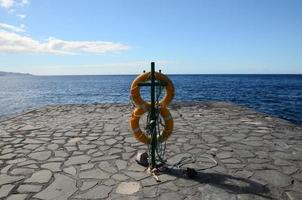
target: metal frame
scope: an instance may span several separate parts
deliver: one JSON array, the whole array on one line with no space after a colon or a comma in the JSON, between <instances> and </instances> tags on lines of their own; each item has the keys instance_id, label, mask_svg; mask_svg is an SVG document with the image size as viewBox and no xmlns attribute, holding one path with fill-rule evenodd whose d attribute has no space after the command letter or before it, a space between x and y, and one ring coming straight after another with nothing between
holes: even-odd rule
<instances>
[{"instance_id":1,"label":"metal frame","mask_svg":"<svg viewBox=\"0 0 302 200\"><path fill-rule=\"evenodd\" d=\"M151 88L150 92L151 96L151 100L150 119L150 130L152 135L151 136L151 168L155 168L156 166L156 158L157 138L157 128L156 130L157 122L157 118L155 106L155 86L164 86L167 84L163 82L156 81L155 74L155 63L153 62L151 62L151 82L149 83L139 83L138 86L150 86Z\"/></svg>"}]
</instances>

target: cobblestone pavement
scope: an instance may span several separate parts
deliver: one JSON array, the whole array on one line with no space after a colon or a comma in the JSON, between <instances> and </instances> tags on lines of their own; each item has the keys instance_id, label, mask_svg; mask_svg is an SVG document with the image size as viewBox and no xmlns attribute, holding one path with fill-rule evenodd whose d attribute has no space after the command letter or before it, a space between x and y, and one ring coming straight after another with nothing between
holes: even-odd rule
<instances>
[{"instance_id":1,"label":"cobblestone pavement","mask_svg":"<svg viewBox=\"0 0 302 200\"><path fill-rule=\"evenodd\" d=\"M199 171L195 178L191 179L180 168L174 167L159 176L161 182L157 182L146 172L145 168L135 163L134 158L138 151L145 151L146 147L135 140L130 133L128 127L128 119L130 115L129 106L113 104L48 106L18 116L0 123L0 198L11 199L115 199L224 199L228 200L261 199L302 199L302 128L280 119L273 118L266 115L227 103L209 103L205 104L175 104L170 107L175 123L174 134L168 139L166 153L169 164L175 164L184 158L191 158L192 163L186 162L181 168L191 167ZM219 164L213 168L213 158Z\"/></svg>"}]
</instances>

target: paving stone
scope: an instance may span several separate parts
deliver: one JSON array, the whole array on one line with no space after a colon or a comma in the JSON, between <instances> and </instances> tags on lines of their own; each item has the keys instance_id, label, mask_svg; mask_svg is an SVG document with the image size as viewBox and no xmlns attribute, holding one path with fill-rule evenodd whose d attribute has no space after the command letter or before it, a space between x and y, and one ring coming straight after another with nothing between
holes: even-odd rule
<instances>
[{"instance_id":1,"label":"paving stone","mask_svg":"<svg viewBox=\"0 0 302 200\"><path fill-rule=\"evenodd\" d=\"M282 168L282 172L285 174L289 175L294 173L298 171L300 169L294 166L285 166L283 167Z\"/></svg>"},{"instance_id":2,"label":"paving stone","mask_svg":"<svg viewBox=\"0 0 302 200\"><path fill-rule=\"evenodd\" d=\"M105 180L103 183L104 185L109 186L114 186L116 183L116 181L110 178L110 179Z\"/></svg>"},{"instance_id":3,"label":"paving stone","mask_svg":"<svg viewBox=\"0 0 302 200\"><path fill-rule=\"evenodd\" d=\"M159 180L163 183L169 181L175 180L177 177L172 175L166 174L160 174L159 176Z\"/></svg>"},{"instance_id":4,"label":"paving stone","mask_svg":"<svg viewBox=\"0 0 302 200\"><path fill-rule=\"evenodd\" d=\"M10 164L17 164L18 163L18 166L21 166L19 163L22 163L26 161L26 158L15 158L17 159L9 160L5 163Z\"/></svg>"},{"instance_id":5,"label":"paving stone","mask_svg":"<svg viewBox=\"0 0 302 200\"><path fill-rule=\"evenodd\" d=\"M68 158L68 160L64 163L66 166L73 165L83 164L88 163L91 158L90 157L90 156L85 155L81 155L79 156L75 156Z\"/></svg>"},{"instance_id":6,"label":"paving stone","mask_svg":"<svg viewBox=\"0 0 302 200\"><path fill-rule=\"evenodd\" d=\"M272 186L281 187L285 187L291 184L292 179L290 177L275 170L264 170L260 171L256 171L254 176L253 177L260 179L268 183L274 185Z\"/></svg>"},{"instance_id":7,"label":"paving stone","mask_svg":"<svg viewBox=\"0 0 302 200\"><path fill-rule=\"evenodd\" d=\"M42 170L35 172L31 177L25 180L25 183L47 183L50 179L52 175L51 171L47 170Z\"/></svg>"},{"instance_id":8,"label":"paving stone","mask_svg":"<svg viewBox=\"0 0 302 200\"><path fill-rule=\"evenodd\" d=\"M136 193L137 192L140 190L140 186L139 182L121 182L118 186L116 190L116 193L129 195L132 194Z\"/></svg>"},{"instance_id":9,"label":"paving stone","mask_svg":"<svg viewBox=\"0 0 302 200\"><path fill-rule=\"evenodd\" d=\"M220 152L222 153L218 153L216 156L220 159L224 159L232 157L232 154L234 153L230 152Z\"/></svg>"},{"instance_id":10,"label":"paving stone","mask_svg":"<svg viewBox=\"0 0 302 200\"><path fill-rule=\"evenodd\" d=\"M80 170L82 171L83 170L92 169L93 168L95 164L89 163L88 164L84 164L80 166Z\"/></svg>"},{"instance_id":11,"label":"paving stone","mask_svg":"<svg viewBox=\"0 0 302 200\"><path fill-rule=\"evenodd\" d=\"M295 192L293 191L288 191L290 192L286 192L286 194L289 199L290 200L301 200L302 198L302 193Z\"/></svg>"},{"instance_id":12,"label":"paving stone","mask_svg":"<svg viewBox=\"0 0 302 200\"><path fill-rule=\"evenodd\" d=\"M231 158L227 158L229 159L225 159L221 160L221 162L229 164L234 164L242 162L241 161L237 159Z\"/></svg>"},{"instance_id":13,"label":"paving stone","mask_svg":"<svg viewBox=\"0 0 302 200\"><path fill-rule=\"evenodd\" d=\"M112 145L116 143L118 141L114 139L109 139L105 141L106 144L111 146Z\"/></svg>"},{"instance_id":14,"label":"paving stone","mask_svg":"<svg viewBox=\"0 0 302 200\"><path fill-rule=\"evenodd\" d=\"M114 154L121 153L123 150L119 148L112 148L108 150L108 155L113 155Z\"/></svg>"},{"instance_id":15,"label":"paving stone","mask_svg":"<svg viewBox=\"0 0 302 200\"><path fill-rule=\"evenodd\" d=\"M26 199L28 195L26 194L14 194L10 195L7 199L8 200L25 200Z\"/></svg>"},{"instance_id":16,"label":"paving stone","mask_svg":"<svg viewBox=\"0 0 302 200\"><path fill-rule=\"evenodd\" d=\"M46 161L48 162L59 162L67 160L66 159L62 157L54 157L56 158L51 158Z\"/></svg>"},{"instance_id":17,"label":"paving stone","mask_svg":"<svg viewBox=\"0 0 302 200\"><path fill-rule=\"evenodd\" d=\"M59 147L59 145L57 144L51 144L47 146L48 149L53 150L57 150Z\"/></svg>"},{"instance_id":18,"label":"paving stone","mask_svg":"<svg viewBox=\"0 0 302 200\"><path fill-rule=\"evenodd\" d=\"M98 149L91 149L87 151L87 155L88 153L89 155L98 151Z\"/></svg>"},{"instance_id":19,"label":"paving stone","mask_svg":"<svg viewBox=\"0 0 302 200\"><path fill-rule=\"evenodd\" d=\"M61 171L60 166L63 164L59 162L49 162L51 163L47 163L40 166L43 168L45 168L51 170L53 172L57 172Z\"/></svg>"},{"instance_id":20,"label":"paving stone","mask_svg":"<svg viewBox=\"0 0 302 200\"><path fill-rule=\"evenodd\" d=\"M111 176L107 173L99 169L92 169L92 170L80 172L79 177L82 178L100 179L106 179L110 177Z\"/></svg>"},{"instance_id":21,"label":"paving stone","mask_svg":"<svg viewBox=\"0 0 302 200\"><path fill-rule=\"evenodd\" d=\"M4 185L0 187L0 198L6 197L12 190L14 187L14 185L10 184L6 184L8 185Z\"/></svg>"},{"instance_id":22,"label":"paving stone","mask_svg":"<svg viewBox=\"0 0 302 200\"><path fill-rule=\"evenodd\" d=\"M215 143L220 140L216 137L212 135L209 135L203 134L202 137L205 141L207 143ZM199 141L198 143L200 143Z\"/></svg>"},{"instance_id":23,"label":"paving stone","mask_svg":"<svg viewBox=\"0 0 302 200\"><path fill-rule=\"evenodd\" d=\"M116 160L115 163L118 169L118 170L122 170L126 168L127 166L127 162L123 160Z\"/></svg>"},{"instance_id":24,"label":"paving stone","mask_svg":"<svg viewBox=\"0 0 302 200\"><path fill-rule=\"evenodd\" d=\"M277 158L274 162L275 165L280 166L285 166L294 165L292 163L285 160L278 159Z\"/></svg>"},{"instance_id":25,"label":"paving stone","mask_svg":"<svg viewBox=\"0 0 302 200\"><path fill-rule=\"evenodd\" d=\"M42 144L46 142L34 139L27 138L21 143L30 144Z\"/></svg>"},{"instance_id":26,"label":"paving stone","mask_svg":"<svg viewBox=\"0 0 302 200\"><path fill-rule=\"evenodd\" d=\"M114 160L118 158L120 158L120 156L114 155L110 156L102 156L94 158L93 157L91 161L93 162L100 161L110 160Z\"/></svg>"},{"instance_id":27,"label":"paving stone","mask_svg":"<svg viewBox=\"0 0 302 200\"><path fill-rule=\"evenodd\" d=\"M34 193L41 191L42 187L41 185L22 185L18 187L17 191L21 193L31 193L36 192Z\"/></svg>"},{"instance_id":28,"label":"paving stone","mask_svg":"<svg viewBox=\"0 0 302 200\"><path fill-rule=\"evenodd\" d=\"M88 199L103 199L108 197L110 192L111 192L112 188L112 187L105 186L103 185L98 185L100 186L95 186L95 187L82 194L80 194L76 196L75 197L75 198Z\"/></svg>"},{"instance_id":29,"label":"paving stone","mask_svg":"<svg viewBox=\"0 0 302 200\"><path fill-rule=\"evenodd\" d=\"M68 157L68 153L64 152L66 151L60 150L62 151L55 151L55 157Z\"/></svg>"},{"instance_id":30,"label":"paving stone","mask_svg":"<svg viewBox=\"0 0 302 200\"><path fill-rule=\"evenodd\" d=\"M252 158L256 156L251 152L247 150L241 150L243 149L239 150L235 150L236 153L242 158Z\"/></svg>"},{"instance_id":31,"label":"paving stone","mask_svg":"<svg viewBox=\"0 0 302 200\"><path fill-rule=\"evenodd\" d=\"M231 193L229 193L225 190L218 187L213 186L208 184L204 185L206 186L202 186L197 189L200 190L202 194L202 198L205 199L213 199L226 200L237 200L236 195Z\"/></svg>"},{"instance_id":32,"label":"paving stone","mask_svg":"<svg viewBox=\"0 0 302 200\"><path fill-rule=\"evenodd\" d=\"M254 173L249 171L243 170L241 171L237 171L235 174L236 177L246 178L250 178Z\"/></svg>"},{"instance_id":33,"label":"paving stone","mask_svg":"<svg viewBox=\"0 0 302 200\"><path fill-rule=\"evenodd\" d=\"M146 187L148 188L143 188L143 197L146 198L153 198L153 199L158 196L158 188L154 187Z\"/></svg>"},{"instance_id":34,"label":"paving stone","mask_svg":"<svg viewBox=\"0 0 302 200\"><path fill-rule=\"evenodd\" d=\"M112 178L119 181L124 181L128 179L129 179L129 177L124 175L125 174L115 174L110 178Z\"/></svg>"},{"instance_id":35,"label":"paving stone","mask_svg":"<svg viewBox=\"0 0 302 200\"><path fill-rule=\"evenodd\" d=\"M33 169L25 168L17 168L13 169L10 173L13 175L24 175L31 174L35 171Z\"/></svg>"},{"instance_id":36,"label":"paving stone","mask_svg":"<svg viewBox=\"0 0 302 200\"><path fill-rule=\"evenodd\" d=\"M65 168L64 167L63 171L73 176L77 175L76 174L76 170L73 166L69 166L71 167Z\"/></svg>"},{"instance_id":37,"label":"paving stone","mask_svg":"<svg viewBox=\"0 0 302 200\"><path fill-rule=\"evenodd\" d=\"M87 181L83 182L83 183L80 189L83 191L91 188L95 186L98 182L99 181Z\"/></svg>"},{"instance_id":38,"label":"paving stone","mask_svg":"<svg viewBox=\"0 0 302 200\"><path fill-rule=\"evenodd\" d=\"M144 167L135 162L133 163L129 166L127 170L129 171L133 171L142 172L146 171L146 167Z\"/></svg>"},{"instance_id":39,"label":"paving stone","mask_svg":"<svg viewBox=\"0 0 302 200\"><path fill-rule=\"evenodd\" d=\"M294 178L297 180L302 182L302 173L301 173L294 175Z\"/></svg>"},{"instance_id":40,"label":"paving stone","mask_svg":"<svg viewBox=\"0 0 302 200\"><path fill-rule=\"evenodd\" d=\"M183 195L178 194L173 192L174 193L163 193L159 196L158 200L166 200L170 199L173 200L171 199L176 200L183 200L184 196L183 198Z\"/></svg>"},{"instance_id":41,"label":"paving stone","mask_svg":"<svg viewBox=\"0 0 302 200\"><path fill-rule=\"evenodd\" d=\"M39 126L25 125L25 126L19 129L19 131L30 131L35 130L43 128Z\"/></svg>"},{"instance_id":42,"label":"paving stone","mask_svg":"<svg viewBox=\"0 0 302 200\"><path fill-rule=\"evenodd\" d=\"M11 153L14 151L14 148L6 148L8 149L3 149L1 153L2 155L6 154Z\"/></svg>"},{"instance_id":43,"label":"paving stone","mask_svg":"<svg viewBox=\"0 0 302 200\"><path fill-rule=\"evenodd\" d=\"M141 180L149 176L151 176L146 173L140 172L133 172L127 171L123 173L127 174L126 175L138 181L139 180Z\"/></svg>"},{"instance_id":44,"label":"paving stone","mask_svg":"<svg viewBox=\"0 0 302 200\"><path fill-rule=\"evenodd\" d=\"M117 171L114 166L113 166L107 161L102 161L102 163L101 161L99 165L98 165L100 169L101 169L110 173L116 173Z\"/></svg>"},{"instance_id":45,"label":"paving stone","mask_svg":"<svg viewBox=\"0 0 302 200\"><path fill-rule=\"evenodd\" d=\"M55 174L54 177L55 178L54 182L50 184L47 188L33 196L36 198L47 200L55 200L53 199L60 200L65 200L69 198L76 190L77 192L76 182L75 180L66 176L59 174Z\"/></svg>"},{"instance_id":46,"label":"paving stone","mask_svg":"<svg viewBox=\"0 0 302 200\"><path fill-rule=\"evenodd\" d=\"M185 158L189 158L193 156L192 155L188 153L181 153L179 154L178 154L168 159L168 162L172 164L176 164L180 162L181 160Z\"/></svg>"},{"instance_id":47,"label":"paving stone","mask_svg":"<svg viewBox=\"0 0 302 200\"><path fill-rule=\"evenodd\" d=\"M96 145L86 145L82 144L84 145L79 145L79 147L80 151L84 151L89 149L93 149L96 148Z\"/></svg>"},{"instance_id":48,"label":"paving stone","mask_svg":"<svg viewBox=\"0 0 302 200\"><path fill-rule=\"evenodd\" d=\"M104 152L99 151L97 152L92 154L93 157L97 157L105 155L104 154Z\"/></svg>"},{"instance_id":49,"label":"paving stone","mask_svg":"<svg viewBox=\"0 0 302 200\"><path fill-rule=\"evenodd\" d=\"M107 104L83 105L68 105L50 106L25 115L0 123L0 195L11 198L18 197L29 199L60 199L55 195L59 195L63 199L97 199L101 198L118 199L159 199L163 198L200 199L234 199L241 200L248 199L263 200L267 197L273 199L300 199L300 194L302 190L301 175L302 150L301 137L302 127L240 107L231 104L221 103L205 103L189 105L177 104L169 106L174 119L174 133L167 141L166 156L169 164L176 164L181 161L182 168L190 167L200 171L199 175L195 180L190 179L179 169L165 173L158 175L161 182L157 182L140 166L133 161L136 152L148 150L146 146L136 140L129 131L128 122L130 115L129 109L125 105ZM115 192L122 182L139 182L141 188L133 194L120 194ZM253 181L256 186L251 194L244 193L248 184L247 180ZM43 128L34 130L18 131L25 124ZM69 180L61 182L55 176L62 176ZM209 180L203 177L203 172L213 177ZM213 167L214 161L204 155L218 161L218 165ZM38 175L44 168L48 168L44 174ZM49 152L49 157L41 155L41 153ZM34 178L38 182L26 182ZM44 179L43 183L39 183L40 179ZM268 193L263 189L268 187ZM43 198L37 198L38 193Z\"/></svg>"},{"instance_id":50,"label":"paving stone","mask_svg":"<svg viewBox=\"0 0 302 200\"><path fill-rule=\"evenodd\" d=\"M8 160L13 158L18 154L12 153L7 153L9 154L5 154L0 156L0 160Z\"/></svg>"},{"instance_id":51,"label":"paving stone","mask_svg":"<svg viewBox=\"0 0 302 200\"><path fill-rule=\"evenodd\" d=\"M157 185L160 183L156 181L154 177L149 177L147 178L146 178L140 181L142 186L144 187L148 187Z\"/></svg>"},{"instance_id":52,"label":"paving stone","mask_svg":"<svg viewBox=\"0 0 302 200\"><path fill-rule=\"evenodd\" d=\"M5 174L0 174L0 186L3 185L16 182L21 180L24 179L24 176L12 176Z\"/></svg>"},{"instance_id":53,"label":"paving stone","mask_svg":"<svg viewBox=\"0 0 302 200\"><path fill-rule=\"evenodd\" d=\"M37 152L29 154L28 156L33 159L41 161L47 160L51 155L51 151L40 151L42 152Z\"/></svg>"}]
</instances>

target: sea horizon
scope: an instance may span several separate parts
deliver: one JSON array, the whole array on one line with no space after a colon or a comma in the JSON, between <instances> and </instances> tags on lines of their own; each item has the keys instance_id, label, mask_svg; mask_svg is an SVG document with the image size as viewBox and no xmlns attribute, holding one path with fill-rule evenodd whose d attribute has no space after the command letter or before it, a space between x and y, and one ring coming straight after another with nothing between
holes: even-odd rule
<instances>
[{"instance_id":1,"label":"sea horizon","mask_svg":"<svg viewBox=\"0 0 302 200\"><path fill-rule=\"evenodd\" d=\"M191 102L222 101L231 102L239 105L248 107L273 116L288 120L297 124L302 124L302 74L172 74L168 75L174 83L176 90L175 102ZM34 108L47 105L62 104L80 104L103 103L129 103L129 93L130 86L137 74L105 74L101 75L60 75L26 76L0 76L0 117L18 113L29 108ZM148 99L148 91L143 89L142 93Z\"/></svg>"}]
</instances>

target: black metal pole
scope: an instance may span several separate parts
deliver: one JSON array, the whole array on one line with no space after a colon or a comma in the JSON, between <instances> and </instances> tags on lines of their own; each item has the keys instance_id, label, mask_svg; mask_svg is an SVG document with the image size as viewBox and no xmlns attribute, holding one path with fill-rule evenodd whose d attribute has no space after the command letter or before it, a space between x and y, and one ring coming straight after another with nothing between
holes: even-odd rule
<instances>
[{"instance_id":1,"label":"black metal pole","mask_svg":"<svg viewBox=\"0 0 302 200\"><path fill-rule=\"evenodd\" d=\"M156 163L155 154L157 142L156 125L156 121L155 104L155 63L153 62L151 62L151 111L150 115L151 121L151 131L152 135L151 144L151 168L152 168L156 167Z\"/></svg>"}]
</instances>

